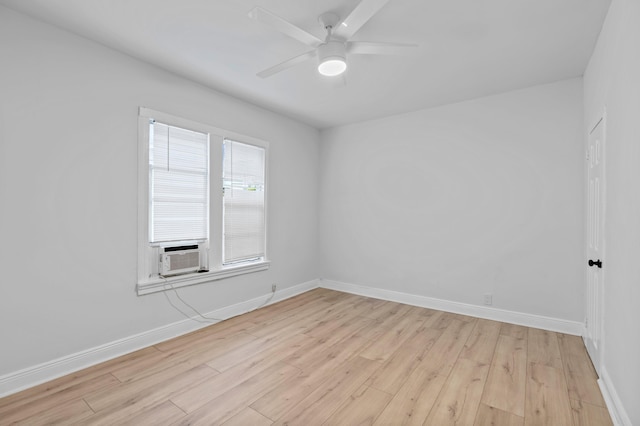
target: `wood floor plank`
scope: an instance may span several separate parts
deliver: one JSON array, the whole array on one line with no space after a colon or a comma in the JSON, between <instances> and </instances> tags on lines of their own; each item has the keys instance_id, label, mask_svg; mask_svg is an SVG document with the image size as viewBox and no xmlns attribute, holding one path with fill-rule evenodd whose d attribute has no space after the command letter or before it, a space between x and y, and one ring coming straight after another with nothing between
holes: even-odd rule
<instances>
[{"instance_id":1,"label":"wood floor plank","mask_svg":"<svg viewBox=\"0 0 640 426\"><path fill-rule=\"evenodd\" d=\"M570 399L577 399L588 403L605 407L605 403L597 383L597 376L580 337L558 334L558 340Z\"/></svg>"},{"instance_id":2,"label":"wood floor plank","mask_svg":"<svg viewBox=\"0 0 640 426\"><path fill-rule=\"evenodd\" d=\"M375 421L373 425L380 426L387 426L391 425L406 426L415 426L422 425L429 414L438 397L447 378L447 376L439 374L432 369L419 366L399 390Z\"/></svg>"},{"instance_id":3,"label":"wood floor plank","mask_svg":"<svg viewBox=\"0 0 640 426\"><path fill-rule=\"evenodd\" d=\"M363 310L361 309L368 310L374 310L386 302L385 300L353 294L352 296L356 296L353 300L353 305L354 309Z\"/></svg>"},{"instance_id":4,"label":"wood floor plank","mask_svg":"<svg viewBox=\"0 0 640 426\"><path fill-rule=\"evenodd\" d=\"M570 398L580 400L588 403L605 407L606 405L597 382L597 378L581 374L587 367L583 367L584 362L591 362L580 356L570 354L562 356L565 363L564 371Z\"/></svg>"},{"instance_id":5,"label":"wood floor plank","mask_svg":"<svg viewBox=\"0 0 640 426\"><path fill-rule=\"evenodd\" d=\"M570 401L575 426L613 426L611 418L607 409L604 407L587 403L588 402L572 399Z\"/></svg>"},{"instance_id":6,"label":"wood floor plank","mask_svg":"<svg viewBox=\"0 0 640 426\"><path fill-rule=\"evenodd\" d=\"M291 326L282 328L279 333L271 334L254 340L225 352L211 359L207 364L218 371L223 372L238 364L252 357L257 353L263 352L289 342L290 337L301 333L294 332L295 328L292 324ZM302 340L311 340L307 338Z\"/></svg>"},{"instance_id":7,"label":"wood floor plank","mask_svg":"<svg viewBox=\"0 0 640 426\"><path fill-rule=\"evenodd\" d=\"M14 409L19 406L44 398L48 396L69 388L81 386L81 383L86 382L97 377L109 374L114 365L119 365L125 363L132 363L141 358L144 358L159 353L157 349L153 347L148 347L96 365L87 368L36 386L0 399L0 416L6 411L7 407Z\"/></svg>"},{"instance_id":8,"label":"wood floor plank","mask_svg":"<svg viewBox=\"0 0 640 426\"><path fill-rule=\"evenodd\" d=\"M502 323L500 333L502 335L509 336L518 339L528 339L528 327L523 326L519 325L506 323Z\"/></svg>"},{"instance_id":9,"label":"wood floor plank","mask_svg":"<svg viewBox=\"0 0 640 426\"><path fill-rule=\"evenodd\" d=\"M300 349L285 359L286 362L306 371L314 371L324 366L325 367L347 360L359 354L370 342L362 338L349 336L330 346L326 346L322 344L322 339L316 339L314 343L310 343Z\"/></svg>"},{"instance_id":10,"label":"wood floor plank","mask_svg":"<svg viewBox=\"0 0 640 426\"><path fill-rule=\"evenodd\" d=\"M525 408L525 425L569 425L573 423L570 402L568 397L568 393L562 369L560 369L541 364L530 362L528 366Z\"/></svg>"},{"instance_id":11,"label":"wood floor plank","mask_svg":"<svg viewBox=\"0 0 640 426\"><path fill-rule=\"evenodd\" d=\"M93 410L88 406L84 400L80 399L74 399L51 408L36 414L16 423L16 425L33 426L41 426L54 424L59 426L66 425L72 425L82 421L94 414ZM8 419L0 418L0 424L9 424L4 422Z\"/></svg>"},{"instance_id":12,"label":"wood floor plank","mask_svg":"<svg viewBox=\"0 0 640 426\"><path fill-rule=\"evenodd\" d=\"M573 355L577 357L581 357L584 362L579 365L580 369L580 375L589 376L593 378L597 378L597 374L588 356L582 337L578 336L569 335L561 333L557 333L557 338L560 350L562 355L567 354Z\"/></svg>"},{"instance_id":13,"label":"wood floor plank","mask_svg":"<svg viewBox=\"0 0 640 426\"><path fill-rule=\"evenodd\" d=\"M223 426L268 426L272 425L273 421L265 417L251 408L248 407L243 410L223 423Z\"/></svg>"},{"instance_id":14,"label":"wood floor plank","mask_svg":"<svg viewBox=\"0 0 640 426\"><path fill-rule=\"evenodd\" d=\"M322 425L324 426L361 425L371 425L393 397L390 394L362 385L351 397L346 399L333 415Z\"/></svg>"},{"instance_id":15,"label":"wood floor plank","mask_svg":"<svg viewBox=\"0 0 640 426\"><path fill-rule=\"evenodd\" d=\"M249 406L269 419L278 419L316 389L329 376L321 373L313 372L309 373L303 372L301 374L282 383L263 395ZM331 372L332 378L335 372Z\"/></svg>"},{"instance_id":16,"label":"wood floor plank","mask_svg":"<svg viewBox=\"0 0 640 426\"><path fill-rule=\"evenodd\" d=\"M472 332L465 344L460 355L461 358L474 360L487 365L491 363L500 331L501 323L484 319L478 319Z\"/></svg>"},{"instance_id":17,"label":"wood floor plank","mask_svg":"<svg viewBox=\"0 0 640 426\"><path fill-rule=\"evenodd\" d=\"M0 416L3 422L10 424L14 422L26 420L30 417L51 409L60 405L66 402L80 398L84 395L98 389L107 391L121 383L115 377L110 374L105 374L86 381L81 382L40 398L36 398L27 403L14 406L5 406Z\"/></svg>"},{"instance_id":18,"label":"wood floor plank","mask_svg":"<svg viewBox=\"0 0 640 426\"><path fill-rule=\"evenodd\" d=\"M480 403L474 426L524 426L524 418L488 405Z\"/></svg>"},{"instance_id":19,"label":"wood floor plank","mask_svg":"<svg viewBox=\"0 0 640 426\"><path fill-rule=\"evenodd\" d=\"M370 320L367 325L360 329L354 336L362 338L372 341L375 341L397 323L401 319L403 315L398 313L398 311L394 311L393 316L386 318L383 317L375 319L369 318ZM409 313L405 309L404 314Z\"/></svg>"},{"instance_id":20,"label":"wood floor plank","mask_svg":"<svg viewBox=\"0 0 640 426\"><path fill-rule=\"evenodd\" d=\"M163 353L163 356L132 365L126 364L113 370L111 373L123 382L140 380L161 373L169 368L182 369L186 371L192 368L194 364L205 363L215 358L245 345L257 339L258 338L243 332L229 336L221 337L217 337L213 339L205 339L199 342L198 345L193 345Z\"/></svg>"},{"instance_id":21,"label":"wood floor plank","mask_svg":"<svg viewBox=\"0 0 640 426\"><path fill-rule=\"evenodd\" d=\"M361 386L378 366L376 362L360 357L355 357L338 370L334 375L320 384L315 390L276 421L273 425L300 425L321 424L329 418L333 412Z\"/></svg>"},{"instance_id":22,"label":"wood floor plank","mask_svg":"<svg viewBox=\"0 0 640 426\"><path fill-rule=\"evenodd\" d=\"M102 410L95 410L96 414L88 418L85 423L92 426L103 425L107 426L119 424L170 399L176 394L192 386L198 385L202 381L218 373L206 365L202 364L188 371L159 383L151 388L147 388L136 393L129 393L130 399L123 398L122 394L116 392L109 394L101 394L94 404L99 404ZM90 406L91 402L87 401Z\"/></svg>"},{"instance_id":23,"label":"wood floor plank","mask_svg":"<svg viewBox=\"0 0 640 426\"><path fill-rule=\"evenodd\" d=\"M305 346L312 338L302 335L295 335L290 337L288 341L259 353L230 369L209 378L196 385L190 387L172 397L172 401L179 407L188 413L192 412L236 386L283 360L287 356Z\"/></svg>"},{"instance_id":24,"label":"wood floor plank","mask_svg":"<svg viewBox=\"0 0 640 426\"><path fill-rule=\"evenodd\" d=\"M400 389L420 363L422 362L427 353L433 346L443 331L429 328L422 328L416 335L403 343L393 355L371 375L366 384L370 386L393 395Z\"/></svg>"},{"instance_id":25,"label":"wood floor plank","mask_svg":"<svg viewBox=\"0 0 640 426\"><path fill-rule=\"evenodd\" d=\"M380 308L388 302L382 299L378 299L367 297L361 297L362 303L357 304L358 315L371 319L375 319L377 316Z\"/></svg>"},{"instance_id":26,"label":"wood floor plank","mask_svg":"<svg viewBox=\"0 0 640 426\"><path fill-rule=\"evenodd\" d=\"M276 387L281 383L300 374L300 370L295 367L279 362L231 389L189 414L181 420L175 423L177 425L204 425L221 424L238 414L257 399L267 392Z\"/></svg>"},{"instance_id":27,"label":"wood floor plank","mask_svg":"<svg viewBox=\"0 0 640 426\"><path fill-rule=\"evenodd\" d=\"M373 324L374 320L361 316L354 316L346 319L336 327L329 333L318 336L316 340L320 346L331 346L347 338L352 337L356 338L360 337L361 331ZM306 332L305 335L309 335Z\"/></svg>"},{"instance_id":28,"label":"wood floor plank","mask_svg":"<svg viewBox=\"0 0 640 426\"><path fill-rule=\"evenodd\" d=\"M177 357L179 352L164 352L156 349L156 352L143 358L140 358L132 362L127 362L115 365L110 369L110 373L116 377L122 382L142 377L135 377L141 373L145 375L148 371L146 367L157 365L161 362Z\"/></svg>"},{"instance_id":29,"label":"wood floor plank","mask_svg":"<svg viewBox=\"0 0 640 426\"><path fill-rule=\"evenodd\" d=\"M160 425L167 425L175 422L186 416L185 413L169 401L166 401L156 405L145 409L133 417L121 420L117 425L121 426Z\"/></svg>"},{"instance_id":30,"label":"wood floor plank","mask_svg":"<svg viewBox=\"0 0 640 426\"><path fill-rule=\"evenodd\" d=\"M357 317L358 311L351 305L347 305L342 309L330 315L323 315L319 317L312 323L307 326L304 333L310 336L319 337L329 336L339 326Z\"/></svg>"},{"instance_id":31,"label":"wood floor plank","mask_svg":"<svg viewBox=\"0 0 640 426\"><path fill-rule=\"evenodd\" d=\"M525 401L525 393L527 378L527 341L506 335L501 335L498 340L482 398L482 402L489 406L497 408L520 417L524 417Z\"/></svg>"},{"instance_id":32,"label":"wood floor plank","mask_svg":"<svg viewBox=\"0 0 640 426\"><path fill-rule=\"evenodd\" d=\"M531 328L528 331L528 351L527 356L528 362L532 362L537 364L560 369L563 368L561 356L556 333L545 330Z\"/></svg>"},{"instance_id":33,"label":"wood floor plank","mask_svg":"<svg viewBox=\"0 0 640 426\"><path fill-rule=\"evenodd\" d=\"M293 306L286 310L282 311L277 311L270 315L264 315L254 321L255 325L247 330L248 333L256 335L260 332L262 335L271 333L277 328L277 324L290 324L297 318L303 318L306 316L310 316L327 309L331 309L333 305L325 301L322 297L320 300L314 303L304 304L297 306Z\"/></svg>"},{"instance_id":34,"label":"wood floor plank","mask_svg":"<svg viewBox=\"0 0 640 426\"><path fill-rule=\"evenodd\" d=\"M424 319L425 321L430 319L440 311L435 310L427 308L424 308L416 306L410 306L410 311L409 309L408 315L415 315L420 317Z\"/></svg>"},{"instance_id":35,"label":"wood floor plank","mask_svg":"<svg viewBox=\"0 0 640 426\"><path fill-rule=\"evenodd\" d=\"M489 369L489 365L475 360L460 358L456 364L444 385L425 423L432 425L470 425L474 423Z\"/></svg>"},{"instance_id":36,"label":"wood floor plank","mask_svg":"<svg viewBox=\"0 0 640 426\"><path fill-rule=\"evenodd\" d=\"M371 329L366 332L363 332L363 337L373 340L377 339L388 330L393 327L412 311L412 306L396 303L392 303L391 308L383 306L381 309L385 309L385 314L375 318L375 328Z\"/></svg>"},{"instance_id":37,"label":"wood floor plank","mask_svg":"<svg viewBox=\"0 0 640 426\"><path fill-rule=\"evenodd\" d=\"M382 323L386 322L390 322L394 319L402 316L406 314L411 310L411 306L398 303L394 302L386 301L371 313L370 318L378 320Z\"/></svg>"},{"instance_id":38,"label":"wood floor plank","mask_svg":"<svg viewBox=\"0 0 640 426\"><path fill-rule=\"evenodd\" d=\"M111 408L133 403L141 399L146 397L151 393L161 387L164 389L173 389L174 383L179 383L184 375L187 371L195 372L195 377L200 377L200 372L203 376L210 377L220 373L201 363L184 362L186 363L170 367L156 374L148 376L140 380L119 383L113 388L96 390L96 391L85 393L84 398L91 408L96 412Z\"/></svg>"},{"instance_id":39,"label":"wood floor plank","mask_svg":"<svg viewBox=\"0 0 640 426\"><path fill-rule=\"evenodd\" d=\"M467 316L453 313L449 312L439 312L439 313L431 317L425 322L425 326L433 328L442 330L447 328L453 321L468 322L473 322L477 321L477 318Z\"/></svg>"},{"instance_id":40,"label":"wood floor plank","mask_svg":"<svg viewBox=\"0 0 640 426\"><path fill-rule=\"evenodd\" d=\"M330 304L324 302L311 307L303 306L287 311L286 314L277 319L269 318L246 331L255 336L262 337L278 333L285 327L290 327L300 328L296 332L302 333L307 331L316 324L331 316L344 311L351 305L346 301Z\"/></svg>"},{"instance_id":41,"label":"wood floor plank","mask_svg":"<svg viewBox=\"0 0 640 426\"><path fill-rule=\"evenodd\" d=\"M347 363L355 358L368 341L364 339L353 337L345 340L341 343L325 349L312 359L308 359L304 362L297 364L303 366L303 373L278 386L252 404L252 408L272 419L278 419L315 390L324 382L334 376L339 376L341 371L348 367ZM292 358L286 358L285 362L291 363Z\"/></svg>"},{"instance_id":42,"label":"wood floor plank","mask_svg":"<svg viewBox=\"0 0 640 426\"><path fill-rule=\"evenodd\" d=\"M324 289L315 289L296 296L256 310L246 314L248 320L256 324L258 324L273 318L280 318L288 314L285 313L295 308L299 310L304 306L308 308L317 305L327 306L329 304L324 301L325 294L321 291L319 291Z\"/></svg>"},{"instance_id":43,"label":"wood floor plank","mask_svg":"<svg viewBox=\"0 0 640 426\"><path fill-rule=\"evenodd\" d=\"M425 321L425 326L439 330L443 330L447 328L451 323L454 319L453 314L445 312L439 311L437 313Z\"/></svg>"},{"instance_id":44,"label":"wood floor plank","mask_svg":"<svg viewBox=\"0 0 640 426\"><path fill-rule=\"evenodd\" d=\"M456 362L458 357L475 325L473 322L464 322L454 319L449 324L436 341L433 346L427 353L420 365L427 369L435 372L441 375L447 376L450 372Z\"/></svg>"},{"instance_id":45,"label":"wood floor plank","mask_svg":"<svg viewBox=\"0 0 640 426\"><path fill-rule=\"evenodd\" d=\"M360 356L373 360L382 362L388 359L406 340L414 338L420 329L425 320L420 317L412 315L405 315L387 331L381 335L374 341L369 344L360 354Z\"/></svg>"}]
</instances>

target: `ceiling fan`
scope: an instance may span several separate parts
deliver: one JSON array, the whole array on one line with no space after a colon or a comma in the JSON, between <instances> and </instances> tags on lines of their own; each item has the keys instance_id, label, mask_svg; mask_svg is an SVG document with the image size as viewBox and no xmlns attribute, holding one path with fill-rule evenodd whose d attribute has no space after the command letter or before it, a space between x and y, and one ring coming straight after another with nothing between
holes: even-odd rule
<instances>
[{"instance_id":1,"label":"ceiling fan","mask_svg":"<svg viewBox=\"0 0 640 426\"><path fill-rule=\"evenodd\" d=\"M290 37L295 39L314 49L259 72L257 76L266 78L315 57L318 57L318 72L326 76L336 76L341 74L347 69L347 54L402 54L418 46L411 44L368 42L355 42L349 41L352 36L384 6L390 0L362 0L343 21L334 13L328 12L321 15L318 20L327 33L326 38L322 40L293 24L274 14L260 7L256 7L250 11L249 16L255 20L270 26Z\"/></svg>"}]
</instances>

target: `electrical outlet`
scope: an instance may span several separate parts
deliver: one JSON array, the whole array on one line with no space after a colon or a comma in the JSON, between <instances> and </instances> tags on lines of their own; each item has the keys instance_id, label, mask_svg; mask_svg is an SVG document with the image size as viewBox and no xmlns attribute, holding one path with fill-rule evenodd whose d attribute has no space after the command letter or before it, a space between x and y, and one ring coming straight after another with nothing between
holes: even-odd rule
<instances>
[{"instance_id":1,"label":"electrical outlet","mask_svg":"<svg viewBox=\"0 0 640 426\"><path fill-rule=\"evenodd\" d=\"M273 283L271 289L271 291L275 293L276 292L277 284L275 283Z\"/></svg>"},{"instance_id":2,"label":"electrical outlet","mask_svg":"<svg viewBox=\"0 0 640 426\"><path fill-rule=\"evenodd\" d=\"M484 305L492 305L492 294L488 293L486 294L484 294Z\"/></svg>"}]
</instances>

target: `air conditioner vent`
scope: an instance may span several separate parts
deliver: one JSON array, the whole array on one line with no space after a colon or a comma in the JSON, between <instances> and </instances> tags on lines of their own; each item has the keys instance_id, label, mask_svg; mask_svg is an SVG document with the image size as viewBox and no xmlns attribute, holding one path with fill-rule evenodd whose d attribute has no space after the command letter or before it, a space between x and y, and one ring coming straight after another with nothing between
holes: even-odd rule
<instances>
[{"instance_id":1,"label":"air conditioner vent","mask_svg":"<svg viewBox=\"0 0 640 426\"><path fill-rule=\"evenodd\" d=\"M200 268L200 250L196 244L192 246L166 247L161 249L160 260L160 276L169 276L193 272L197 272Z\"/></svg>"}]
</instances>

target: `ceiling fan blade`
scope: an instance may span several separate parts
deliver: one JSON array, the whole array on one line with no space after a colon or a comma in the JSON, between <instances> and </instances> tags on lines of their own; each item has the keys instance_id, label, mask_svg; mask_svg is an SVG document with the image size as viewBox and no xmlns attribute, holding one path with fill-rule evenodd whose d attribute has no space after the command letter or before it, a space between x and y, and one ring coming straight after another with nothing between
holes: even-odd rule
<instances>
[{"instance_id":1,"label":"ceiling fan blade","mask_svg":"<svg viewBox=\"0 0 640 426\"><path fill-rule=\"evenodd\" d=\"M387 4L389 0L361 0L361 1L342 22L338 27L333 29L333 35L348 40L385 5Z\"/></svg>"},{"instance_id":2,"label":"ceiling fan blade","mask_svg":"<svg viewBox=\"0 0 640 426\"><path fill-rule=\"evenodd\" d=\"M301 63L316 56L316 51L312 50L301 55L294 57L290 59L260 72L256 75L262 78L266 78L271 76L288 68L292 67Z\"/></svg>"},{"instance_id":3,"label":"ceiling fan blade","mask_svg":"<svg viewBox=\"0 0 640 426\"><path fill-rule=\"evenodd\" d=\"M249 13L249 17L255 20L272 27L290 37L312 47L316 47L323 43L322 40L278 16L260 7L254 7Z\"/></svg>"},{"instance_id":4,"label":"ceiling fan blade","mask_svg":"<svg viewBox=\"0 0 640 426\"><path fill-rule=\"evenodd\" d=\"M347 51L351 54L371 54L394 55L401 55L413 53L418 46L419 45L413 44L385 43L373 42L349 42L347 45Z\"/></svg>"}]
</instances>

